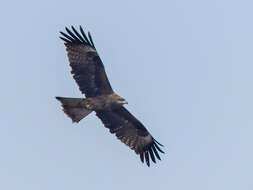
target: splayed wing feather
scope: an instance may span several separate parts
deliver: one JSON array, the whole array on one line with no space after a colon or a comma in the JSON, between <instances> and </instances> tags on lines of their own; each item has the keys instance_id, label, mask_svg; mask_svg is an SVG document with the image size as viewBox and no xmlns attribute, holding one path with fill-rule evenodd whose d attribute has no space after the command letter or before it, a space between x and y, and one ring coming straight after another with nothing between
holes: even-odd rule
<instances>
[{"instance_id":1,"label":"splayed wing feather","mask_svg":"<svg viewBox=\"0 0 253 190\"><path fill-rule=\"evenodd\" d=\"M84 43L85 41L83 38L72 25L71 27L72 29L76 35L80 40L81 41Z\"/></svg>"},{"instance_id":2,"label":"splayed wing feather","mask_svg":"<svg viewBox=\"0 0 253 190\"><path fill-rule=\"evenodd\" d=\"M145 157L146 163L148 167L150 166L149 157L148 151L145 152Z\"/></svg>"},{"instance_id":3,"label":"splayed wing feather","mask_svg":"<svg viewBox=\"0 0 253 190\"><path fill-rule=\"evenodd\" d=\"M75 41L80 42L82 41L75 35L66 27L65 28L68 33Z\"/></svg>"},{"instance_id":4,"label":"splayed wing feather","mask_svg":"<svg viewBox=\"0 0 253 190\"><path fill-rule=\"evenodd\" d=\"M142 153L144 152L140 153L140 159L143 164L144 162L144 153Z\"/></svg>"},{"instance_id":5,"label":"splayed wing feather","mask_svg":"<svg viewBox=\"0 0 253 190\"><path fill-rule=\"evenodd\" d=\"M155 147L154 146L153 144L151 147L156 156L160 161L161 159Z\"/></svg>"},{"instance_id":6,"label":"splayed wing feather","mask_svg":"<svg viewBox=\"0 0 253 190\"><path fill-rule=\"evenodd\" d=\"M91 32L88 32L88 36L93 47L95 48L94 43L92 39L92 37L90 33Z\"/></svg>"},{"instance_id":7,"label":"splayed wing feather","mask_svg":"<svg viewBox=\"0 0 253 190\"><path fill-rule=\"evenodd\" d=\"M155 141L154 145L158 150L159 151L162 153L164 153L159 147L156 143Z\"/></svg>"},{"instance_id":8,"label":"splayed wing feather","mask_svg":"<svg viewBox=\"0 0 253 190\"><path fill-rule=\"evenodd\" d=\"M159 143L159 142L154 139L155 142L159 145L163 147L163 145Z\"/></svg>"},{"instance_id":9,"label":"splayed wing feather","mask_svg":"<svg viewBox=\"0 0 253 190\"><path fill-rule=\"evenodd\" d=\"M66 43L71 43L71 41L65 38L61 37L59 38L61 39Z\"/></svg>"},{"instance_id":10,"label":"splayed wing feather","mask_svg":"<svg viewBox=\"0 0 253 190\"><path fill-rule=\"evenodd\" d=\"M152 161L155 163L156 163L156 162L151 146L149 149L149 153Z\"/></svg>"},{"instance_id":11,"label":"splayed wing feather","mask_svg":"<svg viewBox=\"0 0 253 190\"><path fill-rule=\"evenodd\" d=\"M72 42L74 41L74 39L68 35L63 32L60 32L63 36Z\"/></svg>"},{"instance_id":12,"label":"splayed wing feather","mask_svg":"<svg viewBox=\"0 0 253 190\"><path fill-rule=\"evenodd\" d=\"M87 45L91 45L89 42L89 41L82 27L80 25L80 31L84 38L86 42L87 43L89 44Z\"/></svg>"}]
</instances>

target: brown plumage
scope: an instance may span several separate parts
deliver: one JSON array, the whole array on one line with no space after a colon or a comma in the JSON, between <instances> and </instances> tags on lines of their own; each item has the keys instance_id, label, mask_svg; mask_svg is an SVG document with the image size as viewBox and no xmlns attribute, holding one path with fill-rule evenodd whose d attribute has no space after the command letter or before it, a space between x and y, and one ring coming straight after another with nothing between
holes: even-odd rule
<instances>
[{"instance_id":1,"label":"brown plumage","mask_svg":"<svg viewBox=\"0 0 253 190\"><path fill-rule=\"evenodd\" d=\"M81 92L85 94L86 98L74 98L56 97L62 104L63 110L72 120L74 122L78 122L94 110L97 116L103 123L105 127L109 129L111 133L115 134L118 139L140 155L140 158L143 163L145 159L147 165L150 166L150 159L156 164L156 158L160 160L159 152L164 153L159 146L163 146L155 140L141 122L134 117L123 105L127 103L126 100L116 94L113 90L106 75L103 64L96 50L90 33L86 36L81 26L80 27L80 33L72 26L72 31L66 27L67 34L63 32L59 32L63 35L60 37L65 43L68 57L72 71L73 77L78 85Z\"/></svg>"}]
</instances>

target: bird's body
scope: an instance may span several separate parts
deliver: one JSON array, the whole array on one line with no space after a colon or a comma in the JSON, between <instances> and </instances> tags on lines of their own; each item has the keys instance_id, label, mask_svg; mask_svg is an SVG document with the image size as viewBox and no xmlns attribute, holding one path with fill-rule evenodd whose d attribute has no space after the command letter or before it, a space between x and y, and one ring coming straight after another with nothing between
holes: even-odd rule
<instances>
[{"instance_id":1,"label":"bird's body","mask_svg":"<svg viewBox=\"0 0 253 190\"><path fill-rule=\"evenodd\" d=\"M64 40L73 76L83 94L85 94L86 98L74 98L56 97L62 104L63 110L72 120L74 122L78 122L94 110L97 116L103 123L105 127L109 129L111 133L113 133L124 143L140 155L141 162L144 162L144 157L148 166L150 165L149 158L154 162L156 162L155 157L161 160L158 151L163 152L158 145L163 146L155 140L150 134L140 121L135 118L123 105L128 102L114 92L105 73L104 66L96 50L92 39L90 33L88 33L89 40L80 26L81 35L73 26L72 28L73 32L66 28L67 34L60 32L64 36L60 39Z\"/></svg>"}]
</instances>

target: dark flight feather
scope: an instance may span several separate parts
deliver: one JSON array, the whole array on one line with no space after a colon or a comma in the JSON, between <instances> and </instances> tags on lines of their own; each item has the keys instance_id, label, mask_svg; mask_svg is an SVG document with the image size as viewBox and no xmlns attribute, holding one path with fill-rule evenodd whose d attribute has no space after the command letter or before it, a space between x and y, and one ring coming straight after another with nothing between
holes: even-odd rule
<instances>
[{"instance_id":1,"label":"dark flight feather","mask_svg":"<svg viewBox=\"0 0 253 190\"><path fill-rule=\"evenodd\" d=\"M66 43L71 43L71 41L65 38L61 37L59 38L61 39Z\"/></svg>"},{"instance_id":2,"label":"dark flight feather","mask_svg":"<svg viewBox=\"0 0 253 190\"><path fill-rule=\"evenodd\" d=\"M144 153L142 153L144 152L140 153L140 159L143 164L144 162Z\"/></svg>"},{"instance_id":3,"label":"dark flight feather","mask_svg":"<svg viewBox=\"0 0 253 190\"><path fill-rule=\"evenodd\" d=\"M155 141L154 145L157 149L159 151L162 153L164 153L159 147L156 143Z\"/></svg>"},{"instance_id":4,"label":"dark flight feather","mask_svg":"<svg viewBox=\"0 0 253 190\"><path fill-rule=\"evenodd\" d=\"M81 36L73 26L71 26L72 29L76 35L80 40L80 41L85 42L84 38Z\"/></svg>"},{"instance_id":5,"label":"dark flight feather","mask_svg":"<svg viewBox=\"0 0 253 190\"><path fill-rule=\"evenodd\" d=\"M151 147L149 147L149 152L151 159L155 164L156 162L156 161Z\"/></svg>"},{"instance_id":6,"label":"dark flight feather","mask_svg":"<svg viewBox=\"0 0 253 190\"><path fill-rule=\"evenodd\" d=\"M148 151L145 152L145 157L146 163L148 167L150 166L149 157Z\"/></svg>"},{"instance_id":7,"label":"dark flight feather","mask_svg":"<svg viewBox=\"0 0 253 190\"><path fill-rule=\"evenodd\" d=\"M153 144L151 147L156 156L160 161L161 159L155 147L154 146Z\"/></svg>"},{"instance_id":8,"label":"dark flight feather","mask_svg":"<svg viewBox=\"0 0 253 190\"><path fill-rule=\"evenodd\" d=\"M88 32L88 36L93 47L95 48L94 43L92 39L92 37L90 33L91 32Z\"/></svg>"},{"instance_id":9,"label":"dark flight feather","mask_svg":"<svg viewBox=\"0 0 253 190\"><path fill-rule=\"evenodd\" d=\"M74 41L74 39L68 35L63 32L60 32L64 37L73 43Z\"/></svg>"},{"instance_id":10,"label":"dark flight feather","mask_svg":"<svg viewBox=\"0 0 253 190\"><path fill-rule=\"evenodd\" d=\"M91 46L91 44L90 44L88 39L82 27L80 25L80 31L84 38L86 42L87 43L89 43L87 44Z\"/></svg>"},{"instance_id":11,"label":"dark flight feather","mask_svg":"<svg viewBox=\"0 0 253 190\"><path fill-rule=\"evenodd\" d=\"M66 30L71 37L77 42L82 43L82 41L75 35L66 27L65 28Z\"/></svg>"}]
</instances>

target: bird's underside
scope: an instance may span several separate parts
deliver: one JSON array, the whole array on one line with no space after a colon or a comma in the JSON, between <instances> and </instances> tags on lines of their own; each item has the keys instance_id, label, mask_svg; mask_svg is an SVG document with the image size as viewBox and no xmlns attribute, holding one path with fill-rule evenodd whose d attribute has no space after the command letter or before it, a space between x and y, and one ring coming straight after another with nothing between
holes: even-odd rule
<instances>
[{"instance_id":1,"label":"bird's underside","mask_svg":"<svg viewBox=\"0 0 253 190\"><path fill-rule=\"evenodd\" d=\"M92 39L90 33L86 36L81 26L80 27L80 34L72 25L72 32L70 29L66 28L67 33L59 32L63 35L60 37L65 43L68 57L72 71L73 77L78 85L81 92L85 94L86 98L75 98L57 97L55 98L61 102L64 112L72 119L73 122L78 122L94 110L97 116L103 123L105 127L109 129L111 133L115 134L118 139L139 154L142 162L145 160L146 164L150 167L150 159L156 164L156 158L161 160L158 152L164 153L159 146L163 146L155 140L141 122L134 117L123 105L127 103L126 100L114 93L114 92L105 73L104 66L96 50Z\"/></svg>"}]
</instances>

